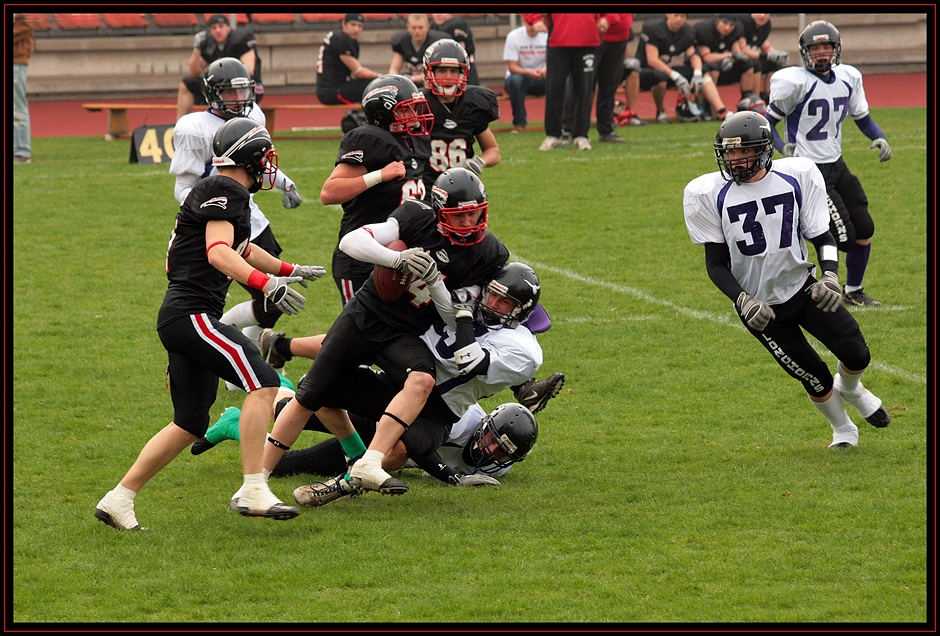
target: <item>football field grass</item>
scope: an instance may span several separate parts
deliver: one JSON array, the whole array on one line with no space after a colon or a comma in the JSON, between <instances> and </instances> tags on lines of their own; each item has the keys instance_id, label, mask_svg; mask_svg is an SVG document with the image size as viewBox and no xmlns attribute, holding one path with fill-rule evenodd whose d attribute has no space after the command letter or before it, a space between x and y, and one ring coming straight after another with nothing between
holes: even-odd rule
<instances>
[{"instance_id":1,"label":"football field grass","mask_svg":"<svg viewBox=\"0 0 940 636\"><path fill-rule=\"evenodd\" d=\"M553 328L540 336L546 360L536 377L565 372L565 388L540 415L536 449L494 487L461 490L404 470L410 491L399 498L372 493L312 510L287 523L242 517L226 508L242 479L238 444L227 442L198 457L185 451L139 492L135 511L146 532L120 533L94 519L95 504L120 480L148 439L173 418L165 381L166 356L154 328L166 287L165 254L176 210L168 167L128 164L128 142L86 138L34 139L34 163L15 166L13 181L12 372L7 491L12 500L8 623L286 623L314 628L336 623L479 623L479 628L527 623L625 624L768 623L872 623L903 628L933 620L928 597L928 497L934 485L928 392L928 286L926 109L874 110L895 154L883 165L855 125L845 123L844 157L865 187L877 228L864 288L884 306L854 310L873 355L863 383L884 400L894 423L878 430L848 409L861 432L857 449L830 451L831 430L798 383L784 373L743 327L705 272L703 248L691 244L683 221L682 192L688 180L715 169L713 122L620 128L627 144L595 144L593 151L538 151L542 133L499 134L503 163L482 173L490 196L490 227L519 259L536 268ZM278 191L256 194L290 263L330 265L342 209L319 204L318 191L333 167L339 140L275 140L282 169L294 179L305 203L286 211ZM307 309L277 324L291 336L324 333L340 311L339 293L328 276L306 289ZM272 478L271 489L284 500L312 477ZM212 419L244 397L221 386ZM286 367L295 382L308 366L297 358ZM325 439L323 434L304 432L295 449ZM487 409L514 398L507 390L484 403ZM233 284L231 304L248 298ZM819 347L831 370L837 361Z\"/></svg>"}]
</instances>

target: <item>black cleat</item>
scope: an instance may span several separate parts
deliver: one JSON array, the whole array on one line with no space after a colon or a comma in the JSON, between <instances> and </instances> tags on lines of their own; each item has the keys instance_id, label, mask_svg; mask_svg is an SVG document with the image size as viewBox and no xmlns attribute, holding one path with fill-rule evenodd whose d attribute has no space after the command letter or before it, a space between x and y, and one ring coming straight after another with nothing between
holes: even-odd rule
<instances>
[{"instance_id":1,"label":"black cleat","mask_svg":"<svg viewBox=\"0 0 940 636\"><path fill-rule=\"evenodd\" d=\"M845 292L843 295L843 301L845 305L864 306L877 307L882 305L878 300L873 299L864 293L862 288L852 292Z\"/></svg>"},{"instance_id":2,"label":"black cleat","mask_svg":"<svg viewBox=\"0 0 940 636\"><path fill-rule=\"evenodd\" d=\"M529 409L534 415L542 410L550 399L558 395L565 381L565 377L563 373L554 373L548 379L537 381L533 379L526 382L515 390L514 394L518 402Z\"/></svg>"}]
</instances>

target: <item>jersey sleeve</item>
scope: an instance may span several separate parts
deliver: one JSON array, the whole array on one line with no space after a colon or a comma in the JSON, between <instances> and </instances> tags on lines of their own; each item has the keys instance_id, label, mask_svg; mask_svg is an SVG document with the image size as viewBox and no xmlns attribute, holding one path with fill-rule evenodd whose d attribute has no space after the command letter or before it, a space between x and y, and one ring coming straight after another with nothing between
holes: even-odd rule
<instances>
[{"instance_id":1,"label":"jersey sleeve","mask_svg":"<svg viewBox=\"0 0 940 636\"><path fill-rule=\"evenodd\" d=\"M808 239L815 237L829 229L830 221L825 183L821 173L813 161L805 158L793 157L788 160L797 176L803 193L803 200L799 223L801 236Z\"/></svg>"},{"instance_id":2,"label":"jersey sleeve","mask_svg":"<svg viewBox=\"0 0 940 636\"><path fill-rule=\"evenodd\" d=\"M716 243L721 244L726 242L715 200L713 196L716 172L696 178L686 186L683 199L684 215L687 229L692 243L698 245L703 245L707 243Z\"/></svg>"},{"instance_id":3,"label":"jersey sleeve","mask_svg":"<svg viewBox=\"0 0 940 636\"><path fill-rule=\"evenodd\" d=\"M485 374L479 378L488 385L497 385L514 386L522 383L533 377L543 361L542 349L536 338L528 329L518 327L514 329L499 329L490 331L481 344L489 351L489 365Z\"/></svg>"},{"instance_id":4,"label":"jersey sleeve","mask_svg":"<svg viewBox=\"0 0 940 636\"><path fill-rule=\"evenodd\" d=\"M212 152L208 137L195 126L195 118L185 116L179 120L174 128L173 139L174 155L171 161L169 172L175 175L193 175L199 178L205 177L211 169Z\"/></svg>"},{"instance_id":5,"label":"jersey sleeve","mask_svg":"<svg viewBox=\"0 0 940 636\"><path fill-rule=\"evenodd\" d=\"M239 28L232 31L229 43L231 47L230 52L231 57L239 58L243 55L251 50L255 50L257 45L257 40L252 31L244 28Z\"/></svg>"},{"instance_id":6,"label":"jersey sleeve","mask_svg":"<svg viewBox=\"0 0 940 636\"><path fill-rule=\"evenodd\" d=\"M861 73L853 66L849 65L840 65L837 68L844 73L851 87L849 105L849 115L855 120L862 119L869 115L869 105L865 94L862 77Z\"/></svg>"},{"instance_id":7,"label":"jersey sleeve","mask_svg":"<svg viewBox=\"0 0 940 636\"><path fill-rule=\"evenodd\" d=\"M794 111L803 97L803 88L804 84L796 74L800 70L792 66L776 72L771 76L770 93L770 102L769 107L777 119L781 120Z\"/></svg>"}]
</instances>

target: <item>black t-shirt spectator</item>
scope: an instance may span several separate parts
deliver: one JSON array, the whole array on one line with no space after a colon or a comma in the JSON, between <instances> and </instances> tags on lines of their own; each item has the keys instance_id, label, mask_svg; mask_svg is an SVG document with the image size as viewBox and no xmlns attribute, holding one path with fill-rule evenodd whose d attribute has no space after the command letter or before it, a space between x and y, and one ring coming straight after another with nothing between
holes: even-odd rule
<instances>
[{"instance_id":1,"label":"black t-shirt spectator","mask_svg":"<svg viewBox=\"0 0 940 636\"><path fill-rule=\"evenodd\" d=\"M318 90L322 87L332 90L346 82L350 76L350 70L339 57L343 55L350 55L358 59L360 51L359 42L341 30L335 30L328 33L320 48L317 63L317 82Z\"/></svg>"},{"instance_id":2,"label":"black t-shirt spectator","mask_svg":"<svg viewBox=\"0 0 940 636\"><path fill-rule=\"evenodd\" d=\"M743 33L748 47L760 50L772 31L772 25L769 19L764 25L758 26L754 21L750 14L739 14L737 18L743 29Z\"/></svg>"},{"instance_id":3,"label":"black t-shirt spectator","mask_svg":"<svg viewBox=\"0 0 940 636\"><path fill-rule=\"evenodd\" d=\"M423 72L423 60L424 54L429 46L438 40L451 38L448 33L430 28L424 41L419 50L415 50L410 32L406 31L399 32L392 36L391 45L393 52L398 53L403 57L403 63L400 74L409 75Z\"/></svg>"},{"instance_id":4,"label":"black t-shirt spectator","mask_svg":"<svg viewBox=\"0 0 940 636\"><path fill-rule=\"evenodd\" d=\"M712 53L727 53L732 51L732 45L744 35L744 31L739 21L735 21L735 27L727 36L722 36L715 26L714 20L709 19L699 22L694 26L695 40L696 45L703 46L707 46Z\"/></svg>"},{"instance_id":5,"label":"black t-shirt spectator","mask_svg":"<svg viewBox=\"0 0 940 636\"><path fill-rule=\"evenodd\" d=\"M257 85L261 86L261 60L257 50L257 40L252 30L246 27L240 27L231 31L225 43L221 45L207 32L201 32L196 36L197 46L203 59L208 64L224 57L232 57L238 59L247 52L253 50L255 51L255 66L252 78Z\"/></svg>"}]
</instances>

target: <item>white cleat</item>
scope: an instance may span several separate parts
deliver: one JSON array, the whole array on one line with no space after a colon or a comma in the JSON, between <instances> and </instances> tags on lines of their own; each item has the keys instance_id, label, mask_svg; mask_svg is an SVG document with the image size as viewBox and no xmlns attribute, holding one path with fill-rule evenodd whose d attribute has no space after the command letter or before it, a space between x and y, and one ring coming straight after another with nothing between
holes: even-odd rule
<instances>
[{"instance_id":1,"label":"white cleat","mask_svg":"<svg viewBox=\"0 0 940 636\"><path fill-rule=\"evenodd\" d=\"M233 497L232 501L241 515L248 516L272 518L278 520L288 520L297 517L300 513L299 509L281 502L266 486L256 486L242 489L241 493L237 498Z\"/></svg>"},{"instance_id":2,"label":"white cleat","mask_svg":"<svg viewBox=\"0 0 940 636\"><path fill-rule=\"evenodd\" d=\"M853 424L849 424L840 431L833 431L833 442L827 447L831 449L846 448L853 448L857 446L858 440L858 428Z\"/></svg>"},{"instance_id":3,"label":"white cleat","mask_svg":"<svg viewBox=\"0 0 940 636\"><path fill-rule=\"evenodd\" d=\"M375 491L390 495L398 495L406 493L409 486L404 482L390 475L379 466L368 465L361 459L352 466L350 473L350 482L353 486L357 486L367 490Z\"/></svg>"}]
</instances>

